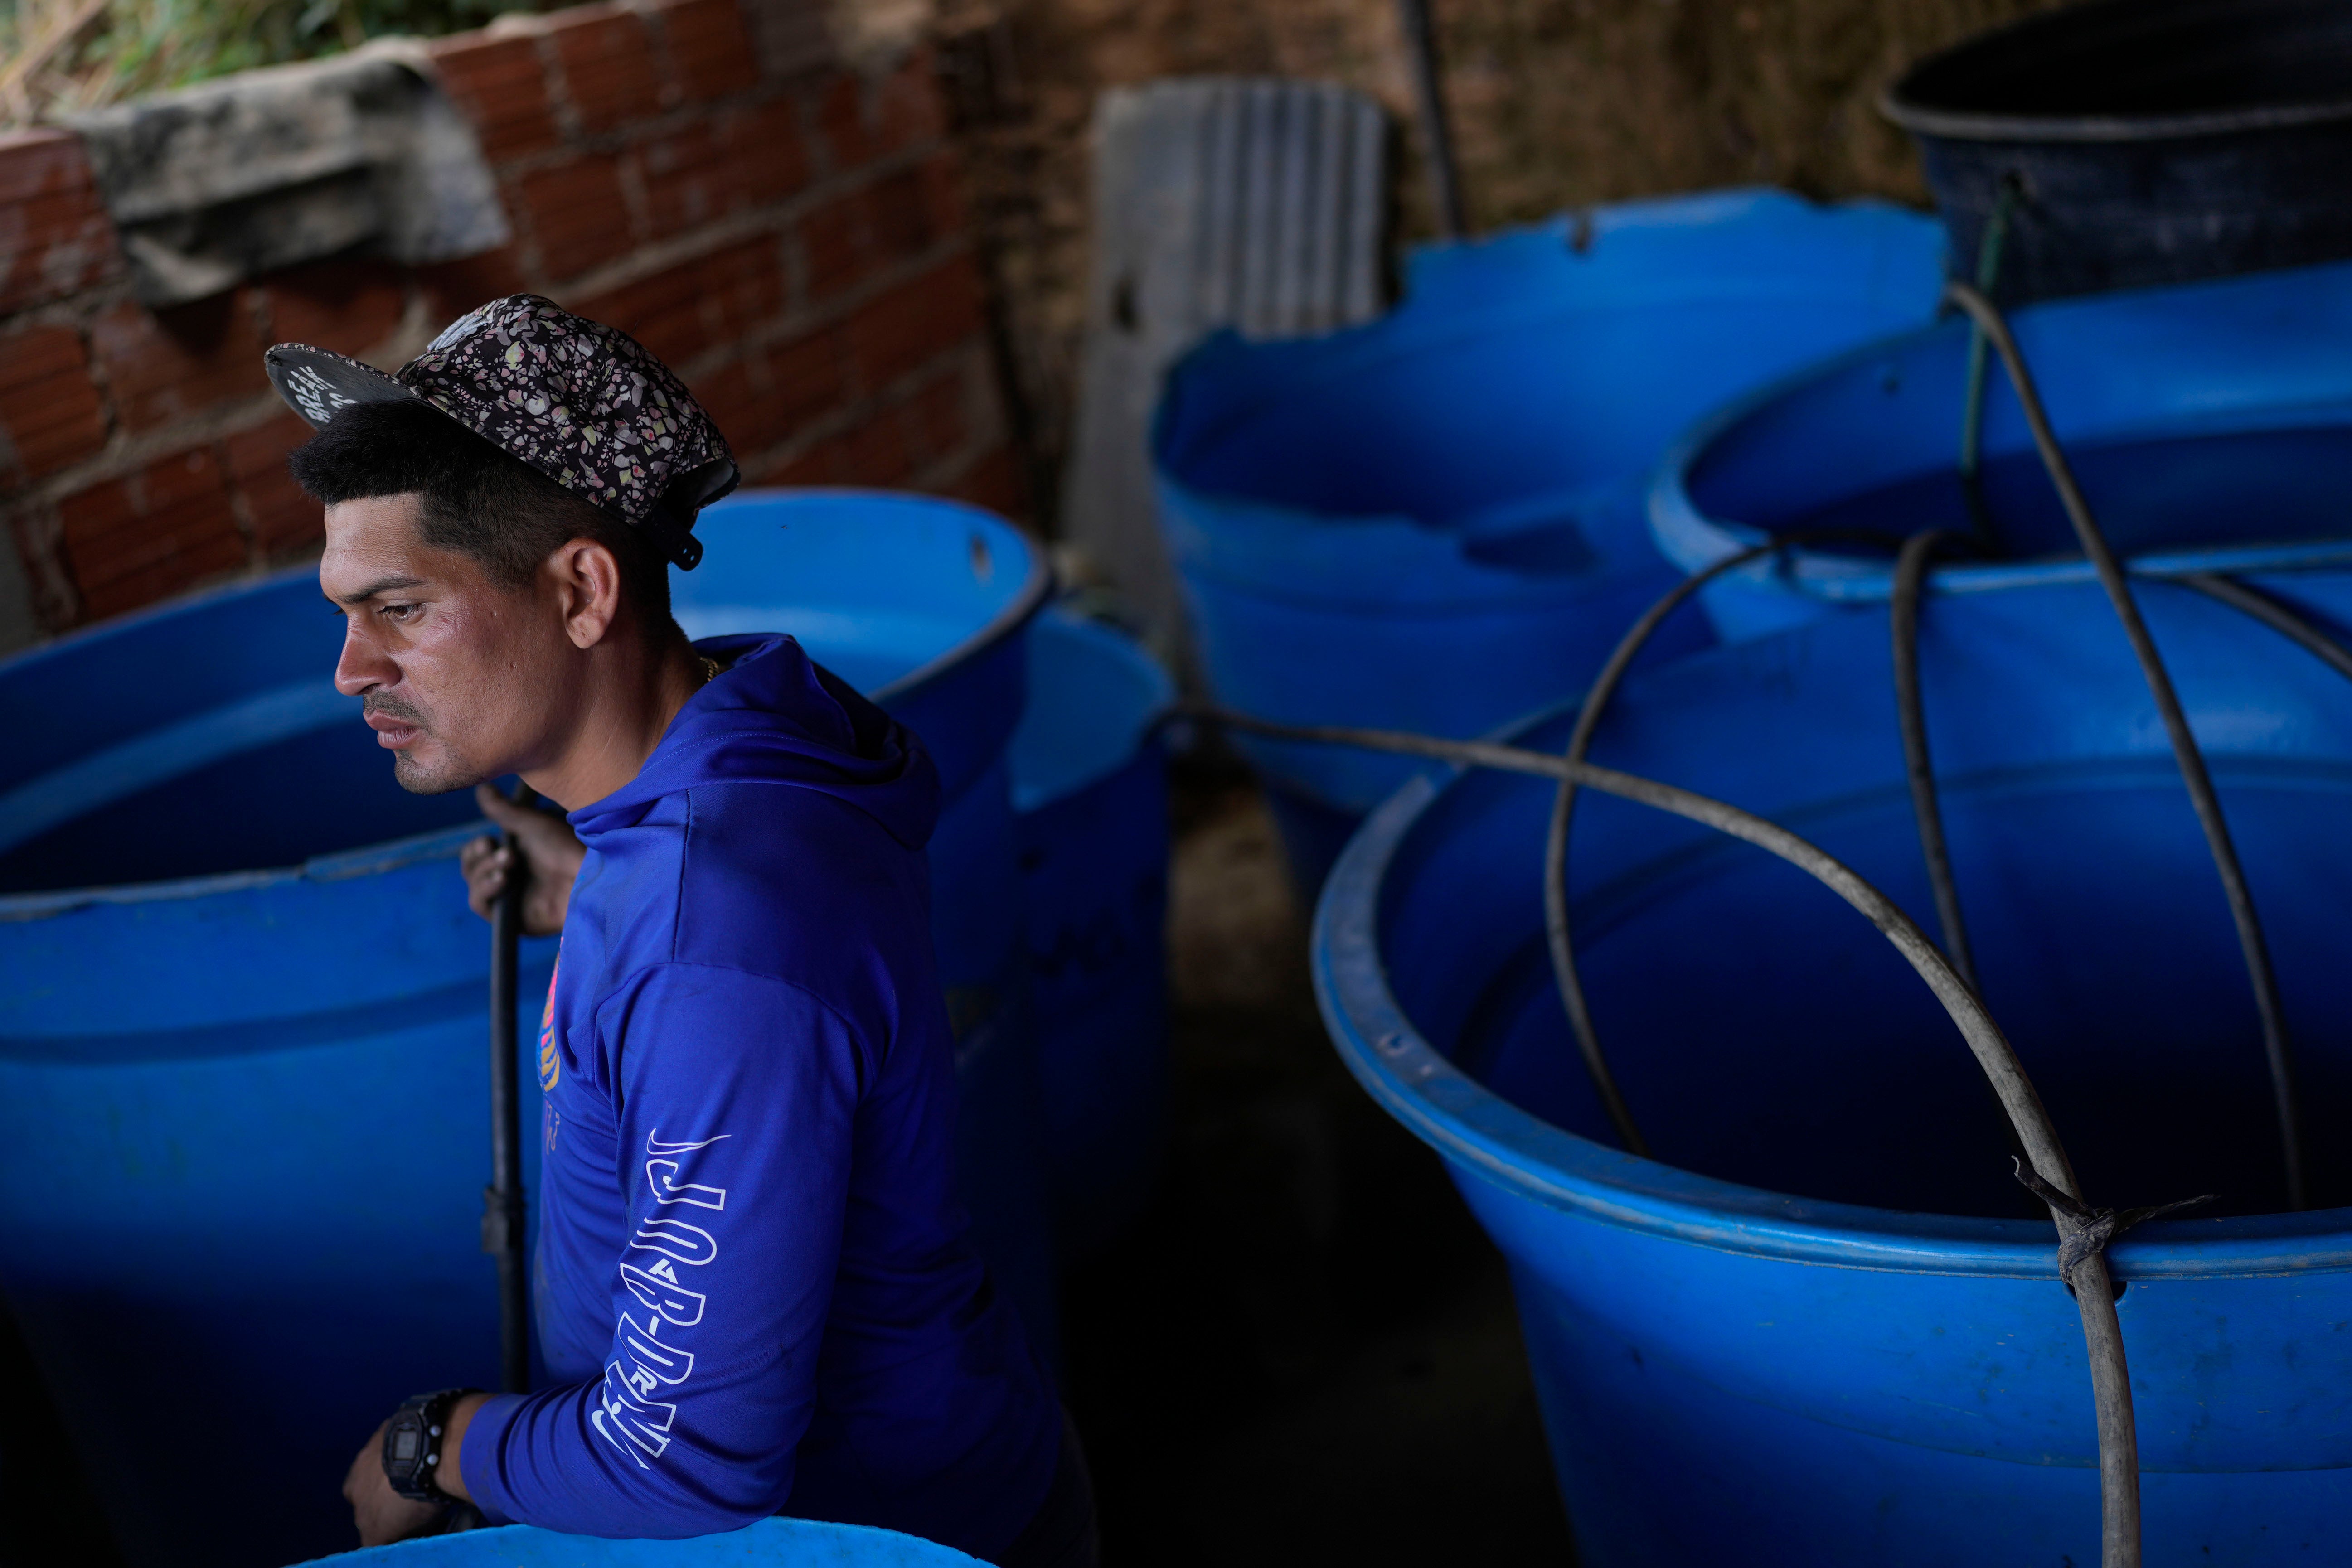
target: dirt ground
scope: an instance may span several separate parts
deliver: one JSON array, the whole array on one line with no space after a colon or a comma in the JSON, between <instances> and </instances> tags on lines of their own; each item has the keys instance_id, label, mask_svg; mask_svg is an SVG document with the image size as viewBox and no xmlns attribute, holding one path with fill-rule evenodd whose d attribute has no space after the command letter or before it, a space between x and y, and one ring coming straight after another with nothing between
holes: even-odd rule
<instances>
[{"instance_id":1,"label":"dirt ground","mask_svg":"<svg viewBox=\"0 0 2352 1568\"><path fill-rule=\"evenodd\" d=\"M1291 1565L1563 1564L1572 1560L1503 1267L1427 1149L1377 1107L1349 1077L1327 1040L1308 988L1304 915L1291 895L1278 842L1262 801L1239 771L1196 763L1179 772L1179 840L1171 883L1174 1139L1159 1201L1115 1248L1072 1269L1065 1295L1068 1396L1090 1446L1109 1568Z\"/></svg>"}]
</instances>

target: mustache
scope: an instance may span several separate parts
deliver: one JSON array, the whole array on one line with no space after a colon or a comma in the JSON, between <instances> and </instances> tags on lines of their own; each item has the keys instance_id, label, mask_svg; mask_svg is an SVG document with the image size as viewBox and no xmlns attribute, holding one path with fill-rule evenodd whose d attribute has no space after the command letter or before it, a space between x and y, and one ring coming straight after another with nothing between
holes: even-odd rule
<instances>
[{"instance_id":1,"label":"mustache","mask_svg":"<svg viewBox=\"0 0 2352 1568\"><path fill-rule=\"evenodd\" d=\"M362 714L369 716L380 715L413 724L421 728L426 727L426 718L423 712L413 705L387 695L373 694L363 698Z\"/></svg>"}]
</instances>

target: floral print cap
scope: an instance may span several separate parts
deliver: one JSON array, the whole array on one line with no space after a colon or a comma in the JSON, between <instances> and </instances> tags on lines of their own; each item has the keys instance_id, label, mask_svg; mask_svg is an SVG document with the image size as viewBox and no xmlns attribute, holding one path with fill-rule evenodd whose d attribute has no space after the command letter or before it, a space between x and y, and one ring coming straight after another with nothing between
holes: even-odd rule
<instances>
[{"instance_id":1,"label":"floral print cap","mask_svg":"<svg viewBox=\"0 0 2352 1568\"><path fill-rule=\"evenodd\" d=\"M314 429L323 429L342 408L362 402L420 400L562 486L647 532L665 555L687 570L700 559L701 547L689 531L698 509L735 489L740 473L721 434L669 369L626 333L563 310L541 296L523 294L486 303L452 322L419 356L391 375L348 357L305 345L280 344L267 351L267 371L281 397Z\"/></svg>"}]
</instances>

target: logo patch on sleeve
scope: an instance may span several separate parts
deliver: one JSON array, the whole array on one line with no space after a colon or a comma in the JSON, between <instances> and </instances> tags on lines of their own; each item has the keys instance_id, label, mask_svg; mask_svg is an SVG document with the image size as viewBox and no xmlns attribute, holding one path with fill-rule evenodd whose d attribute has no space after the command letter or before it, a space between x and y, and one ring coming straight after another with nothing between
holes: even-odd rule
<instances>
[{"instance_id":1,"label":"logo patch on sleeve","mask_svg":"<svg viewBox=\"0 0 2352 1568\"><path fill-rule=\"evenodd\" d=\"M560 1079L561 1058L555 1040L553 1011L557 977L560 973L560 953L557 965L551 975L538 1036L539 1080L542 1092L551 1092Z\"/></svg>"}]
</instances>

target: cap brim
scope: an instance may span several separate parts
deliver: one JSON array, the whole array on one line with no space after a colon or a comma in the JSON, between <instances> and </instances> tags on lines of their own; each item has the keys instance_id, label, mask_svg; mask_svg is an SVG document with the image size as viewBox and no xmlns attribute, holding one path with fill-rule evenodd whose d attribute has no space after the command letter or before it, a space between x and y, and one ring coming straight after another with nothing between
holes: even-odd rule
<instances>
[{"instance_id":1,"label":"cap brim","mask_svg":"<svg viewBox=\"0 0 2352 1568\"><path fill-rule=\"evenodd\" d=\"M278 394L315 430L323 430L341 409L362 402L424 401L417 392L382 371L357 360L305 345L282 343L267 350L266 371Z\"/></svg>"}]
</instances>

